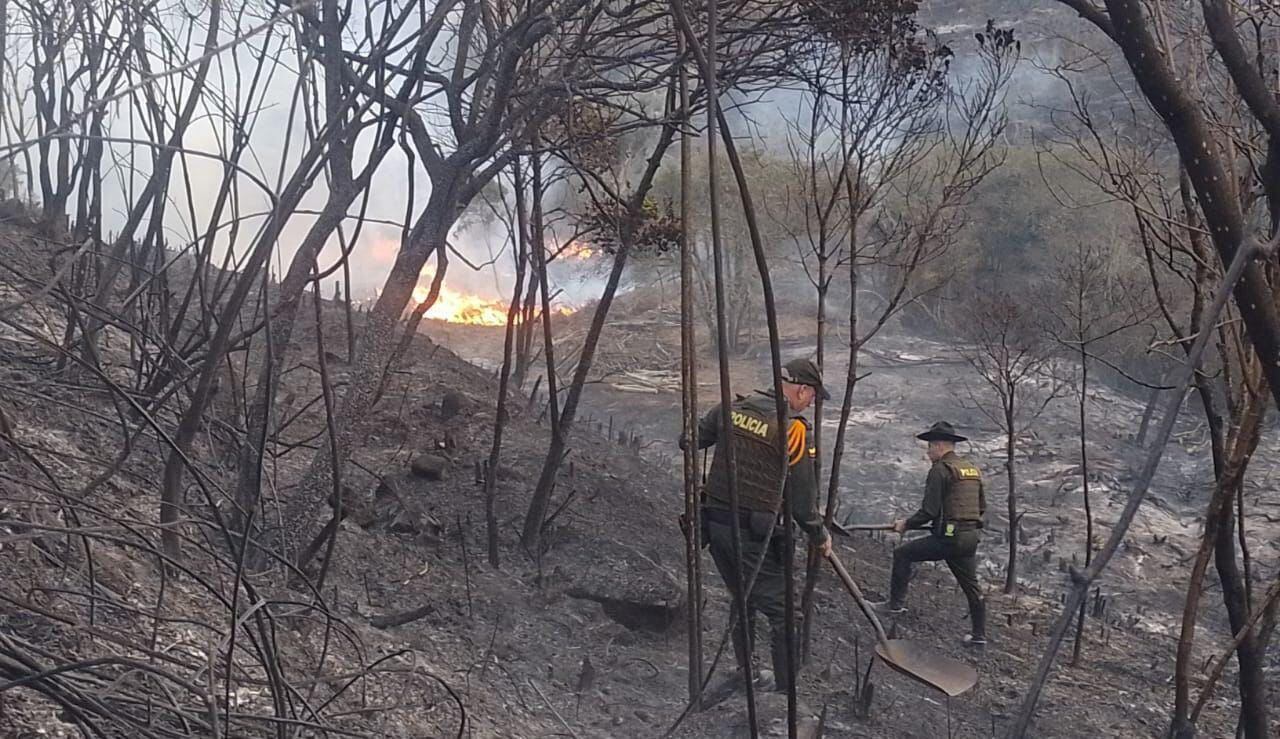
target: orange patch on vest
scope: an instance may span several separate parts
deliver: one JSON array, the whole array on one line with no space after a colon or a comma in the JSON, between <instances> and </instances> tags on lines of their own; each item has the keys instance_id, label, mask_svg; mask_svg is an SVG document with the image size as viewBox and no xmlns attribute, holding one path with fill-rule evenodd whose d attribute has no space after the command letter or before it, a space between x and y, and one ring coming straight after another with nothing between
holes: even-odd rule
<instances>
[{"instance_id":1,"label":"orange patch on vest","mask_svg":"<svg viewBox=\"0 0 1280 739\"><path fill-rule=\"evenodd\" d=\"M799 463L803 457L805 450L805 438L806 436L804 423L798 419L793 419L788 431L788 456L790 465L794 465Z\"/></svg>"}]
</instances>

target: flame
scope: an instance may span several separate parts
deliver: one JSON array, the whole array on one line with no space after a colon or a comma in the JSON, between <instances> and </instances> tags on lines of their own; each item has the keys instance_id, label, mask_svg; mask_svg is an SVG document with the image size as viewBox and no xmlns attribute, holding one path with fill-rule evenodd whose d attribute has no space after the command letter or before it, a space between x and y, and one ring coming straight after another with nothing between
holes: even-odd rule
<instances>
[{"instance_id":1,"label":"flame","mask_svg":"<svg viewBox=\"0 0 1280 739\"><path fill-rule=\"evenodd\" d=\"M453 323L484 326L496 326L505 325L507 320L507 306L500 301L459 292L442 285L436 301L424 314L426 318ZM420 304L426 300L429 294L429 285L420 285L414 289L413 298L415 303Z\"/></svg>"},{"instance_id":2,"label":"flame","mask_svg":"<svg viewBox=\"0 0 1280 739\"><path fill-rule=\"evenodd\" d=\"M581 261L585 261L590 259L597 253L589 244L580 242L572 242L564 247L560 252L560 256L568 260Z\"/></svg>"},{"instance_id":3,"label":"flame","mask_svg":"<svg viewBox=\"0 0 1280 739\"><path fill-rule=\"evenodd\" d=\"M480 326L502 326L506 324L508 307L503 301L460 292L442 285L436 301L424 314L425 318L460 324ZM422 304L428 298L430 291L429 283L417 285L413 292L413 300L415 304ZM553 315L569 316L575 312L575 308L564 305L552 306ZM516 323L520 322L522 317L516 316ZM541 315L539 310L534 316Z\"/></svg>"}]
</instances>

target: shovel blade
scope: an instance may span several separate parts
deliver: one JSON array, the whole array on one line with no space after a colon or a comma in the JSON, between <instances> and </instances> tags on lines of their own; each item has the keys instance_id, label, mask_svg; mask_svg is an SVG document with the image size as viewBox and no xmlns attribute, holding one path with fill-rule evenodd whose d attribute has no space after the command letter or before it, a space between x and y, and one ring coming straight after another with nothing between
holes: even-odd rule
<instances>
[{"instance_id":1,"label":"shovel blade","mask_svg":"<svg viewBox=\"0 0 1280 739\"><path fill-rule=\"evenodd\" d=\"M953 698L970 690L977 683L977 673L973 666L926 650L908 641L895 639L877 643L876 653L886 665L903 674L938 690Z\"/></svg>"}]
</instances>

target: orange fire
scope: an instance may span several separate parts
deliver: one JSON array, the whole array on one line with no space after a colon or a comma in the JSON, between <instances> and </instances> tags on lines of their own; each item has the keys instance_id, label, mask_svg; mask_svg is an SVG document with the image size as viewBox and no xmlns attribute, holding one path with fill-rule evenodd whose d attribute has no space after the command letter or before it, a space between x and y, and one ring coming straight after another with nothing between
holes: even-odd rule
<instances>
[{"instance_id":1,"label":"orange fire","mask_svg":"<svg viewBox=\"0 0 1280 739\"><path fill-rule=\"evenodd\" d=\"M578 242L574 242L565 246L560 252L560 256L566 259L577 261L584 261L593 257L596 253L589 244Z\"/></svg>"},{"instance_id":2,"label":"orange fire","mask_svg":"<svg viewBox=\"0 0 1280 739\"><path fill-rule=\"evenodd\" d=\"M480 326L502 326L506 324L508 307L503 301L460 292L442 285L436 301L424 314L425 318L452 323ZM429 283L418 285L413 292L413 300L415 304L420 304L426 300L430 293ZM574 312L574 308L562 305L552 307L553 315L567 316ZM517 315L516 322L520 322L521 318ZM535 315L542 314L538 310Z\"/></svg>"},{"instance_id":3,"label":"orange fire","mask_svg":"<svg viewBox=\"0 0 1280 739\"><path fill-rule=\"evenodd\" d=\"M486 326L496 326L505 325L507 318L507 306L500 301L458 292L442 285L436 302L424 313L426 318L453 323ZM429 285L420 285L414 289L413 300L419 304L426 300L429 294Z\"/></svg>"}]
</instances>

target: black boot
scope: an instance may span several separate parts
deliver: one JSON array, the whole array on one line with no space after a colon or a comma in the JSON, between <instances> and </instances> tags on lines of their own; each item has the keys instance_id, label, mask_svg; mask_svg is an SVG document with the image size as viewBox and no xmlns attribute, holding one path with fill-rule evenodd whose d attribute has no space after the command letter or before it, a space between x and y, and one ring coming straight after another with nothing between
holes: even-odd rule
<instances>
[{"instance_id":1,"label":"black boot","mask_svg":"<svg viewBox=\"0 0 1280 739\"><path fill-rule=\"evenodd\" d=\"M732 639L735 656L739 669L740 676L745 680L754 679L753 660L754 624L754 613L750 609L746 620L747 638L744 642L741 626L735 622L732 629Z\"/></svg>"},{"instance_id":2,"label":"black boot","mask_svg":"<svg viewBox=\"0 0 1280 739\"><path fill-rule=\"evenodd\" d=\"M967 644L975 646L983 646L987 643L986 634L986 616L985 601L978 599L970 603L971 633L965 641Z\"/></svg>"},{"instance_id":3,"label":"black boot","mask_svg":"<svg viewBox=\"0 0 1280 739\"><path fill-rule=\"evenodd\" d=\"M774 629L771 635L771 652L776 692L786 693L791 682L791 673L789 669L791 665L787 648L786 634L785 629Z\"/></svg>"}]
</instances>

